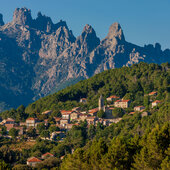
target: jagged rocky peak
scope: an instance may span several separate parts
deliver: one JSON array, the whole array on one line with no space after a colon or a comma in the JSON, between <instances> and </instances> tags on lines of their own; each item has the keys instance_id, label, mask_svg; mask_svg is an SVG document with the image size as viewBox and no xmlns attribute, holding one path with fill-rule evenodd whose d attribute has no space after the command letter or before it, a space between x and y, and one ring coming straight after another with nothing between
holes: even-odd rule
<instances>
[{"instance_id":1,"label":"jagged rocky peak","mask_svg":"<svg viewBox=\"0 0 170 170\"><path fill-rule=\"evenodd\" d=\"M55 34L58 38L58 40L62 40L66 39L64 40L68 41L72 43L75 42L76 38L74 36L71 30L70 31L65 21L60 21L59 23L55 24L54 29L55 32L56 30Z\"/></svg>"},{"instance_id":2,"label":"jagged rocky peak","mask_svg":"<svg viewBox=\"0 0 170 170\"><path fill-rule=\"evenodd\" d=\"M13 22L12 20L13 24L26 25L31 25L33 20L32 21L31 11L30 9L24 8L16 8L13 15Z\"/></svg>"},{"instance_id":3,"label":"jagged rocky peak","mask_svg":"<svg viewBox=\"0 0 170 170\"><path fill-rule=\"evenodd\" d=\"M124 36L123 31L119 23L116 22L112 24L109 29L109 34L108 32L107 38L111 39L115 38L119 41L125 41L125 37Z\"/></svg>"},{"instance_id":4,"label":"jagged rocky peak","mask_svg":"<svg viewBox=\"0 0 170 170\"><path fill-rule=\"evenodd\" d=\"M96 36L96 32L95 31L92 27L91 25L86 24L83 30L81 35L77 38L76 42L80 45L85 47L87 51L85 52L87 53L91 51L97 46L100 44L100 39Z\"/></svg>"},{"instance_id":5,"label":"jagged rocky peak","mask_svg":"<svg viewBox=\"0 0 170 170\"><path fill-rule=\"evenodd\" d=\"M60 27L64 27L68 29L68 27L66 23L66 21L60 20L59 22L54 25L56 26L54 26L56 30Z\"/></svg>"},{"instance_id":6,"label":"jagged rocky peak","mask_svg":"<svg viewBox=\"0 0 170 170\"><path fill-rule=\"evenodd\" d=\"M3 16L0 12L0 26L3 26L4 25Z\"/></svg>"},{"instance_id":7,"label":"jagged rocky peak","mask_svg":"<svg viewBox=\"0 0 170 170\"><path fill-rule=\"evenodd\" d=\"M81 33L95 33L95 32L91 25L87 24L86 24L83 29L83 32Z\"/></svg>"},{"instance_id":8,"label":"jagged rocky peak","mask_svg":"<svg viewBox=\"0 0 170 170\"><path fill-rule=\"evenodd\" d=\"M40 30L46 31L47 32L51 32L54 26L53 22L52 22L51 18L41 14L41 12L38 12L37 17L35 20L34 25L34 27Z\"/></svg>"}]
</instances>

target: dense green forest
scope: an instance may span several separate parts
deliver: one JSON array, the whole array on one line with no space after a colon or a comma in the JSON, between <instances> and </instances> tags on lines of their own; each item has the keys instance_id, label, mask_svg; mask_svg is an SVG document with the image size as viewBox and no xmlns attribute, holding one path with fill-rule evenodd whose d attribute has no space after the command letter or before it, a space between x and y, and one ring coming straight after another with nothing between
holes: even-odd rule
<instances>
[{"instance_id":1,"label":"dense green forest","mask_svg":"<svg viewBox=\"0 0 170 170\"><path fill-rule=\"evenodd\" d=\"M133 107L139 105L144 105L146 108L150 103L147 95L149 92L156 91L158 92L157 98L154 100L160 100L169 101L170 99L169 90L170 92L170 75L169 64L167 63L162 64L161 66L156 64L149 64L141 62L130 67L117 68L112 70L108 70L96 75L88 80L82 80L76 84L68 87L56 93L50 95L46 97L42 98L31 104L27 106L25 110L24 110L26 114L40 113L47 110L53 110L53 112L57 112L62 109L68 110L76 106L81 106L85 110L97 107L98 105L98 97L102 94L105 98L113 94L125 99L130 99L132 102L130 108L127 110L129 111L133 110ZM6 111L0 114L3 117L10 117L14 118L19 117L25 118L29 115L18 115L16 109L11 109L10 111ZM79 102L80 98L84 98L83 97L87 98L87 104L85 105ZM17 110L22 110L24 106L20 106ZM21 114L21 112L18 113Z\"/></svg>"},{"instance_id":2,"label":"dense green forest","mask_svg":"<svg viewBox=\"0 0 170 170\"><path fill-rule=\"evenodd\" d=\"M120 122L106 127L99 123L96 126L92 125L88 126L86 121L82 122L79 126L74 126L71 130L67 132L66 137L63 142L42 140L37 137L35 145L28 149L21 149L14 152L11 148L11 145L17 146L17 141L10 139L0 139L0 167L6 167L11 168L10 164L16 169L22 168L29 169L30 167L24 166L27 158L33 156L39 156L44 153L49 152L55 155L55 160L50 160L42 163L36 168L39 169L56 169L75 170L94 169L98 170L123 169L163 169L165 170L170 169L170 134L170 73L169 64L165 63L161 65L153 64L140 63L134 65L131 67L125 67L117 69L105 71L87 80L83 80L76 84L66 88L58 92L38 100L26 107L21 106L16 109L12 109L1 113L2 118L10 117L24 121L27 117L34 116L36 117L38 113L48 110L53 110L52 115L58 114L59 109L63 109L67 110L79 105L85 110L97 107L98 105L98 99L101 94L106 98L111 95L116 95L132 101L129 108L125 109L126 114L133 111L134 106L144 105L146 110L151 115L143 117L139 111L132 115L124 114ZM162 101L159 105L153 108L151 106L151 99L147 94L153 91L157 91L158 95L153 99ZM78 103L81 97L87 98L87 104ZM59 160L61 156L65 156L63 160ZM73 154L70 153L74 150Z\"/></svg>"}]
</instances>

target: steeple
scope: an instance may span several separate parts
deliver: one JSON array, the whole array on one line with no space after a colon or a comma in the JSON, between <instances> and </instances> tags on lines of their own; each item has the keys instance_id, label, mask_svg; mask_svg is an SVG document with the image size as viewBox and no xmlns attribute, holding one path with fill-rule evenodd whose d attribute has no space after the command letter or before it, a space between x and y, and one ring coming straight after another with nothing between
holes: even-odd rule
<instances>
[{"instance_id":1,"label":"steeple","mask_svg":"<svg viewBox=\"0 0 170 170\"><path fill-rule=\"evenodd\" d=\"M105 111L104 100L102 95L100 95L99 102L99 112L101 110Z\"/></svg>"}]
</instances>

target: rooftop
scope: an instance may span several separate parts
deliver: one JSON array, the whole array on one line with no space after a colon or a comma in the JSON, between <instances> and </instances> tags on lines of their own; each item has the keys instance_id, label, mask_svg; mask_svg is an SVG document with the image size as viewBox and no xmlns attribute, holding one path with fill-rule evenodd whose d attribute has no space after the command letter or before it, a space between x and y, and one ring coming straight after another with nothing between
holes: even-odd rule
<instances>
[{"instance_id":1,"label":"rooftop","mask_svg":"<svg viewBox=\"0 0 170 170\"><path fill-rule=\"evenodd\" d=\"M138 108L143 107L145 106L137 106L134 108Z\"/></svg>"},{"instance_id":2,"label":"rooftop","mask_svg":"<svg viewBox=\"0 0 170 170\"><path fill-rule=\"evenodd\" d=\"M115 101L116 102L129 102L131 100L125 100L124 99Z\"/></svg>"},{"instance_id":3,"label":"rooftop","mask_svg":"<svg viewBox=\"0 0 170 170\"><path fill-rule=\"evenodd\" d=\"M54 156L54 155L48 152L42 155L43 156Z\"/></svg>"},{"instance_id":4,"label":"rooftop","mask_svg":"<svg viewBox=\"0 0 170 170\"><path fill-rule=\"evenodd\" d=\"M72 111L60 110L60 111L62 115L65 114L71 114L72 112Z\"/></svg>"},{"instance_id":5,"label":"rooftop","mask_svg":"<svg viewBox=\"0 0 170 170\"><path fill-rule=\"evenodd\" d=\"M157 91L153 91L155 92L150 92L149 95L153 95L157 93Z\"/></svg>"},{"instance_id":6,"label":"rooftop","mask_svg":"<svg viewBox=\"0 0 170 170\"><path fill-rule=\"evenodd\" d=\"M114 95L107 98L119 99L120 97Z\"/></svg>"},{"instance_id":7,"label":"rooftop","mask_svg":"<svg viewBox=\"0 0 170 170\"><path fill-rule=\"evenodd\" d=\"M28 159L27 162L41 162L41 160L35 157L32 157Z\"/></svg>"},{"instance_id":8,"label":"rooftop","mask_svg":"<svg viewBox=\"0 0 170 170\"><path fill-rule=\"evenodd\" d=\"M36 120L38 118L29 117L31 118L27 118L26 120Z\"/></svg>"},{"instance_id":9,"label":"rooftop","mask_svg":"<svg viewBox=\"0 0 170 170\"><path fill-rule=\"evenodd\" d=\"M151 103L161 103L161 101L157 100L153 102Z\"/></svg>"}]
</instances>

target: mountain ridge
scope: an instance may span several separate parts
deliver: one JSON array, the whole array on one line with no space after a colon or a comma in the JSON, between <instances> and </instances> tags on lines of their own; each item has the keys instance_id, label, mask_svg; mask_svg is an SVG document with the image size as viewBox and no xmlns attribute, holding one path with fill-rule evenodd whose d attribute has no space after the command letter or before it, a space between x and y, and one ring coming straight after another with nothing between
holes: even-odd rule
<instances>
[{"instance_id":1,"label":"mountain ridge","mask_svg":"<svg viewBox=\"0 0 170 170\"><path fill-rule=\"evenodd\" d=\"M170 61L170 50L168 49L162 51L160 44L156 43L155 47L152 45L148 45L141 47L126 41L121 27L119 23L115 23L111 25L107 36L102 41L98 38L94 29L89 24L85 25L81 35L76 38L68 27L65 21L60 20L58 23L54 24L50 17L43 15L39 12L36 19L33 19L31 15L31 10L24 8L17 8L14 12L13 19L10 23L4 24L2 15L0 15L0 61L1 65L0 70L1 71L0 78L0 103L5 103L11 107L15 107L21 104L27 104L41 97L48 95L62 84L68 81L73 80L85 79L90 77L105 70L112 69L124 66L129 66L135 63L142 61L150 63L157 63L159 64ZM1 111L4 110L1 106Z\"/></svg>"}]
</instances>

